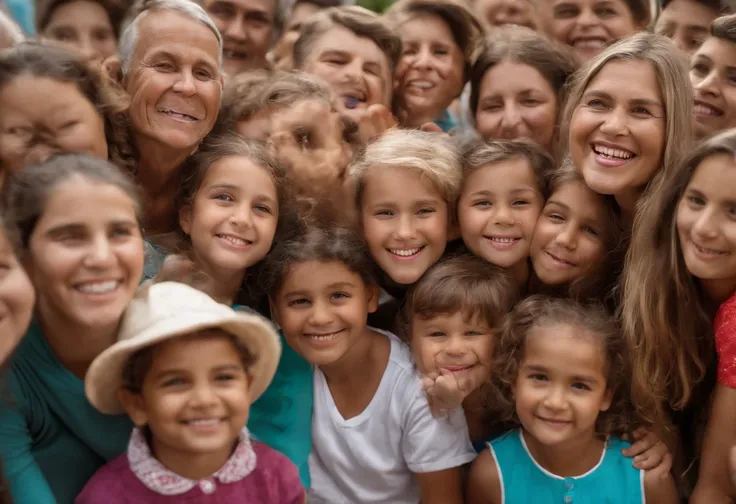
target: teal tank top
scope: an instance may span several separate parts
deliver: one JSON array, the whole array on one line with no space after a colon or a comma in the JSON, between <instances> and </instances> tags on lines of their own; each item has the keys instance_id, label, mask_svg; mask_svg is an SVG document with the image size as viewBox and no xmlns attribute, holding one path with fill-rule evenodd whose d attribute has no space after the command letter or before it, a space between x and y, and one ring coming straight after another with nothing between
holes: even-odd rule
<instances>
[{"instance_id":1,"label":"teal tank top","mask_svg":"<svg viewBox=\"0 0 736 504\"><path fill-rule=\"evenodd\" d=\"M645 472L634 468L631 460L621 455L621 450L631 445L615 437L610 437L606 444L601 458L598 464L584 475L564 478L551 473L543 468L533 459L519 430L514 430L492 441L488 445L497 465L502 487L502 503L507 504L644 504L643 476Z\"/></svg>"}]
</instances>

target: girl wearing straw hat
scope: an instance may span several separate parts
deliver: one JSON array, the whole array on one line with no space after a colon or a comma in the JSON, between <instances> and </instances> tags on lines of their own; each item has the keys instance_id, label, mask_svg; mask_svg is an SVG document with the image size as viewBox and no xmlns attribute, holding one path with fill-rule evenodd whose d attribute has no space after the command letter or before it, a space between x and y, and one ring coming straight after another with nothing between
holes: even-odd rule
<instances>
[{"instance_id":1,"label":"girl wearing straw hat","mask_svg":"<svg viewBox=\"0 0 736 504\"><path fill-rule=\"evenodd\" d=\"M109 463L96 473L76 500L77 504L137 502L141 504L209 500L234 504L260 502L291 504L305 502L305 493L296 468L285 456L252 439L245 427L251 403L263 393L274 376L281 352L280 341L272 325L258 315L238 311L216 302L206 294L182 283L162 282L141 288L125 313L117 342L94 360L85 379L86 392L91 404L106 415L127 412L135 425L126 453Z\"/></svg>"}]
</instances>

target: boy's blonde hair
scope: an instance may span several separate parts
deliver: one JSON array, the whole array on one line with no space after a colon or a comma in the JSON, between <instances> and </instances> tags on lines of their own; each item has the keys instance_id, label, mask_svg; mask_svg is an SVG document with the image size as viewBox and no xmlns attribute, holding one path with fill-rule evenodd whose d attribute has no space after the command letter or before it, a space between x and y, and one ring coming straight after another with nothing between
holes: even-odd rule
<instances>
[{"instance_id":1,"label":"boy's blonde hair","mask_svg":"<svg viewBox=\"0 0 736 504\"><path fill-rule=\"evenodd\" d=\"M692 115L693 97L687 69L678 50L670 40L662 36L643 32L624 39L613 45L595 58L573 75L563 115L561 140L569 145L570 122L588 86L607 64L616 61L643 61L651 64L656 75L662 96L665 113L665 138L662 165L648 184L648 194L654 192L676 169L682 158L689 152L693 136Z\"/></svg>"},{"instance_id":2,"label":"boy's blonde hair","mask_svg":"<svg viewBox=\"0 0 736 504\"><path fill-rule=\"evenodd\" d=\"M349 177L355 186L356 206L361 207L366 175L370 172L382 168L400 168L412 171L431 181L448 205L449 210L453 211L461 188L462 174L457 146L448 135L426 132L418 130L392 129L367 146L358 158L349 168Z\"/></svg>"}]
</instances>

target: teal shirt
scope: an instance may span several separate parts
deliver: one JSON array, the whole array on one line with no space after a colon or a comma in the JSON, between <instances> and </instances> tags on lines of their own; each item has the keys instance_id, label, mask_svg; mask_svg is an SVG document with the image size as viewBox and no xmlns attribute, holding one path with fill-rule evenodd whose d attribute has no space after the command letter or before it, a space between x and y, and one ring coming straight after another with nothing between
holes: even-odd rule
<instances>
[{"instance_id":1,"label":"teal shirt","mask_svg":"<svg viewBox=\"0 0 736 504\"><path fill-rule=\"evenodd\" d=\"M61 364L46 341L37 322L34 322L18 348L2 381L5 386L0 407L0 453L15 504L71 504L89 479L99 468L125 451L133 425L126 415L110 416L101 414L90 405L85 396L84 383Z\"/></svg>"},{"instance_id":2,"label":"teal shirt","mask_svg":"<svg viewBox=\"0 0 736 504\"><path fill-rule=\"evenodd\" d=\"M282 353L274 379L263 395L251 406L248 427L254 438L287 456L299 469L301 480L306 489L310 488L310 478L308 464L308 459L312 443L311 433L313 402L313 367L291 348L281 333Z\"/></svg>"},{"instance_id":3,"label":"teal shirt","mask_svg":"<svg viewBox=\"0 0 736 504\"><path fill-rule=\"evenodd\" d=\"M531 456L520 430L514 430L488 443L501 479L503 500L505 504L551 503L582 504L640 504L644 502L643 476L645 472L634 468L631 460L621 455L621 450L631 445L615 437L608 438L599 463L584 475L564 478L551 473L539 465Z\"/></svg>"}]
</instances>

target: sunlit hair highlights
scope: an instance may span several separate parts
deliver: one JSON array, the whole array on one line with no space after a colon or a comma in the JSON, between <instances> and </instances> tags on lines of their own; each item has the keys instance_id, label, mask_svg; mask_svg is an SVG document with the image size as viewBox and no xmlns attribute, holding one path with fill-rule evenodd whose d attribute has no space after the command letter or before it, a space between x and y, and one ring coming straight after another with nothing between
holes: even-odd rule
<instances>
[{"instance_id":1,"label":"sunlit hair highlights","mask_svg":"<svg viewBox=\"0 0 736 504\"><path fill-rule=\"evenodd\" d=\"M676 224L677 210L684 193L695 171L702 161L713 155L726 154L736 158L736 130L729 130L707 140L695 149L664 181L661 187L642 205L635 222L635 231L626 261L622 283L622 321L624 334L632 350L633 358L632 398L642 414L655 426L666 427L670 420L666 409L682 410L694 399L693 390L696 384L702 380L715 357L712 329L712 319L706 307L698 280L689 273L686 266Z\"/></svg>"}]
</instances>

